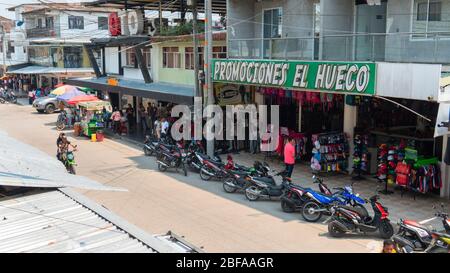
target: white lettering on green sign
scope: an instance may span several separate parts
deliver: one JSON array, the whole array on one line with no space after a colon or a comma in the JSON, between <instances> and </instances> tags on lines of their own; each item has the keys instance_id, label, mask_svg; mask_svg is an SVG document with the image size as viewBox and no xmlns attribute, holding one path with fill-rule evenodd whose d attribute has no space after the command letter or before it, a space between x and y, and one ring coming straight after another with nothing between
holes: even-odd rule
<instances>
[{"instance_id":1,"label":"white lettering on green sign","mask_svg":"<svg viewBox=\"0 0 450 273\"><path fill-rule=\"evenodd\" d=\"M362 63L300 62L290 61L286 62L278 61L258 61L236 60L222 60L218 59L213 61L213 81L236 83L250 84L312 90L327 90L331 91L356 93L375 94L375 73L376 67L374 63Z\"/></svg>"}]
</instances>

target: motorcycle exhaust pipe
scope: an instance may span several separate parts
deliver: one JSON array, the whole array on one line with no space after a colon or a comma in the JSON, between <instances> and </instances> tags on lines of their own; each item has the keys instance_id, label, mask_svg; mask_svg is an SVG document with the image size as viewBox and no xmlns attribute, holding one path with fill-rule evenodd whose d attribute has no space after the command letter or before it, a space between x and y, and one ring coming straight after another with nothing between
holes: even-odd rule
<instances>
[{"instance_id":1,"label":"motorcycle exhaust pipe","mask_svg":"<svg viewBox=\"0 0 450 273\"><path fill-rule=\"evenodd\" d=\"M205 169L202 169L204 173L205 173L210 176L214 176L216 175L212 173Z\"/></svg>"},{"instance_id":2,"label":"motorcycle exhaust pipe","mask_svg":"<svg viewBox=\"0 0 450 273\"><path fill-rule=\"evenodd\" d=\"M171 167L169 165L163 162L158 160L157 163L162 165L168 168Z\"/></svg>"},{"instance_id":3,"label":"motorcycle exhaust pipe","mask_svg":"<svg viewBox=\"0 0 450 273\"><path fill-rule=\"evenodd\" d=\"M349 231L348 227L339 221L334 221L334 222L342 231L347 232Z\"/></svg>"},{"instance_id":4,"label":"motorcycle exhaust pipe","mask_svg":"<svg viewBox=\"0 0 450 273\"><path fill-rule=\"evenodd\" d=\"M229 181L225 182L224 183L229 186L234 188L238 188L239 187L235 184L231 182L227 182Z\"/></svg>"},{"instance_id":5,"label":"motorcycle exhaust pipe","mask_svg":"<svg viewBox=\"0 0 450 273\"><path fill-rule=\"evenodd\" d=\"M251 194L256 195L260 197L266 198L270 197L267 195L263 195L262 196L261 191L252 189L251 188L247 188L246 191Z\"/></svg>"}]
</instances>

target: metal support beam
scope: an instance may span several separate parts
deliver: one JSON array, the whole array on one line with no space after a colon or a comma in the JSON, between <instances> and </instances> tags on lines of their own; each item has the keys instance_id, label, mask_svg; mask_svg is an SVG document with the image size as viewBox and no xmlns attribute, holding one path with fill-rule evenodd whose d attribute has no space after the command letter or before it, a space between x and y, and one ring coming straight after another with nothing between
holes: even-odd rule
<instances>
[{"instance_id":1,"label":"metal support beam","mask_svg":"<svg viewBox=\"0 0 450 273\"><path fill-rule=\"evenodd\" d=\"M93 68L97 78L100 78L102 75L99 68L96 60L93 53L93 48L87 45L84 45L84 47L86 51L92 67Z\"/></svg>"},{"instance_id":2,"label":"metal support beam","mask_svg":"<svg viewBox=\"0 0 450 273\"><path fill-rule=\"evenodd\" d=\"M202 95L201 93L199 81L199 57L198 46L197 25L198 16L197 7L197 0L192 0L193 28L193 34L194 54L194 68L195 88L195 96L199 97Z\"/></svg>"},{"instance_id":3,"label":"metal support beam","mask_svg":"<svg viewBox=\"0 0 450 273\"><path fill-rule=\"evenodd\" d=\"M153 82L153 81L148 70L147 66L144 61L144 58L142 52L142 47L140 46L135 46L134 49L137 62L140 69L144 78L145 83L149 83Z\"/></svg>"}]
</instances>

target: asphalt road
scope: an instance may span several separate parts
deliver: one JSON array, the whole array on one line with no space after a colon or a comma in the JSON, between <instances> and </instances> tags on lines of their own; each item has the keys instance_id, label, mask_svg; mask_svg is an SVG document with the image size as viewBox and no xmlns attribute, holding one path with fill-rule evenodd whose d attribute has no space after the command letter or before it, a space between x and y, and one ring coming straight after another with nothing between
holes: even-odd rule
<instances>
[{"instance_id":1,"label":"asphalt road","mask_svg":"<svg viewBox=\"0 0 450 273\"><path fill-rule=\"evenodd\" d=\"M68 130L69 139L78 145L79 150L76 154L77 168L78 173L108 185L126 188L128 192L79 191L134 224L152 234L162 234L170 230L185 237L185 239L208 252L364 252L379 251L381 246L380 239L355 236L338 239L330 238L327 233L327 226L321 223L313 224L302 221L300 213L288 214L282 212L278 201L264 201L248 202L243 194L227 194L223 190L220 182L203 182L196 173L189 173L186 178L181 174L158 172L154 157L145 157L140 149L133 145L125 142L107 139L103 142L94 143L83 137L74 138ZM55 128L56 115L39 114L29 106L9 105L0 105L0 130L51 155L55 155L56 147L55 143L58 133Z\"/></svg>"}]
</instances>

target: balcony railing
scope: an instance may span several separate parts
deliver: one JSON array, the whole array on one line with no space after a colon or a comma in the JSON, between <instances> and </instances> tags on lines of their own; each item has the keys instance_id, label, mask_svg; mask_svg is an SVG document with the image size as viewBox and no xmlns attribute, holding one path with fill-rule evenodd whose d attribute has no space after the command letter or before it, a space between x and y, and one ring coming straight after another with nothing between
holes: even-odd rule
<instances>
[{"instance_id":1,"label":"balcony railing","mask_svg":"<svg viewBox=\"0 0 450 273\"><path fill-rule=\"evenodd\" d=\"M60 35L59 30L59 28L55 27L51 28L37 28L27 29L26 32L27 38L31 38L50 37L57 37Z\"/></svg>"},{"instance_id":2,"label":"balcony railing","mask_svg":"<svg viewBox=\"0 0 450 273\"><path fill-rule=\"evenodd\" d=\"M340 61L377 61L408 62L431 63L450 63L450 32L435 32L433 33L408 33L376 34L329 35L313 38L312 37L300 38L248 39L230 39L228 43L228 58L266 59L315 60Z\"/></svg>"}]
</instances>

